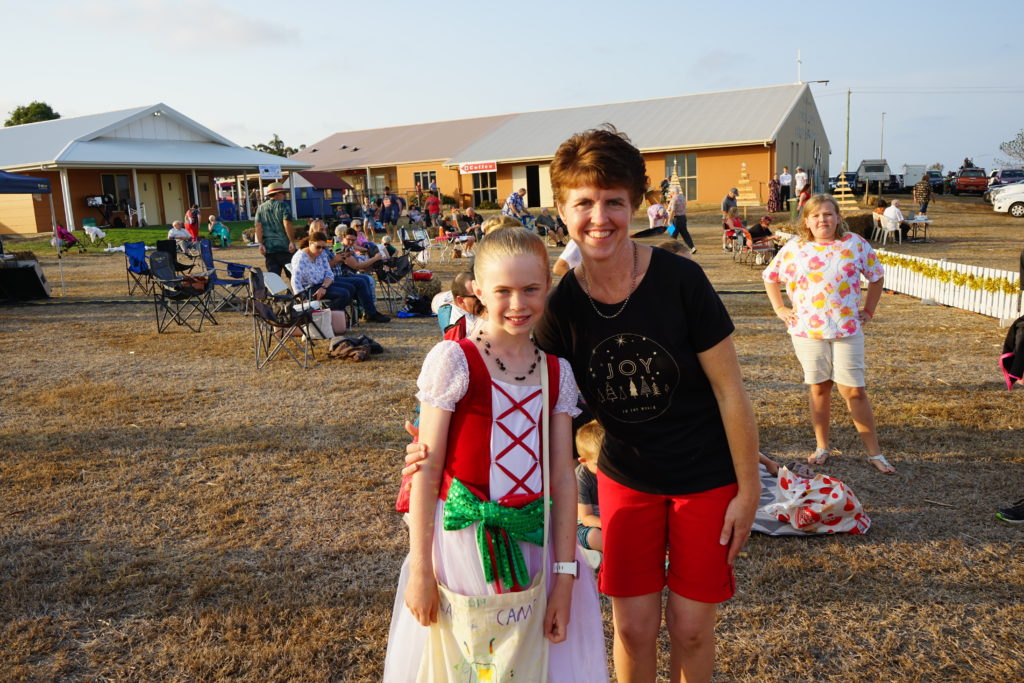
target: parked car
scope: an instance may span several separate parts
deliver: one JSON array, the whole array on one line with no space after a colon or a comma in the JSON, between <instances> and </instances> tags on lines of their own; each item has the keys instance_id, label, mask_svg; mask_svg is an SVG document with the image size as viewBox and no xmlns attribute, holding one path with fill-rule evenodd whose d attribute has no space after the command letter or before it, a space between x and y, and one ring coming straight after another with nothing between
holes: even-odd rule
<instances>
[{"instance_id":1,"label":"parked car","mask_svg":"<svg viewBox=\"0 0 1024 683\"><path fill-rule=\"evenodd\" d=\"M1017 182L1024 179L1024 170L1018 169L1001 169L993 172L989 180L990 187L994 187Z\"/></svg>"},{"instance_id":2,"label":"parked car","mask_svg":"<svg viewBox=\"0 0 1024 683\"><path fill-rule=\"evenodd\" d=\"M856 172L846 172L845 175L846 180L851 192L856 191L857 181L857 176ZM834 191L837 187L839 182L839 175L829 177L829 188Z\"/></svg>"},{"instance_id":3,"label":"parked car","mask_svg":"<svg viewBox=\"0 0 1024 683\"><path fill-rule=\"evenodd\" d=\"M1024 184L1024 179L1003 185L990 187L983 196L984 200L989 203L993 203L999 195L1012 189L1014 190L1018 189L1018 186Z\"/></svg>"},{"instance_id":4,"label":"parked car","mask_svg":"<svg viewBox=\"0 0 1024 683\"><path fill-rule=\"evenodd\" d=\"M957 173L951 184L951 194L958 195L964 192L976 192L981 196L988 190L988 176L983 168L962 168Z\"/></svg>"},{"instance_id":5,"label":"parked car","mask_svg":"<svg viewBox=\"0 0 1024 683\"><path fill-rule=\"evenodd\" d=\"M1007 186L998 193L993 200L993 209L995 212L1006 213L1017 218L1024 218L1024 182Z\"/></svg>"},{"instance_id":6,"label":"parked car","mask_svg":"<svg viewBox=\"0 0 1024 683\"><path fill-rule=\"evenodd\" d=\"M932 187L932 191L940 194L943 193L944 185L942 172L938 170L929 170L925 172L929 176L929 181Z\"/></svg>"}]
</instances>

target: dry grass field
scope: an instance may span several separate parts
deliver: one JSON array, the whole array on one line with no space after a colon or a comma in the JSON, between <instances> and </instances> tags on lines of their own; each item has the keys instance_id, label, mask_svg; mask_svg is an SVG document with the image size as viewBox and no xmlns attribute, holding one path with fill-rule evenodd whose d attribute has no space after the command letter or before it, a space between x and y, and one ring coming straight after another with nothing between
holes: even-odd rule
<instances>
[{"instance_id":1,"label":"dry grass field","mask_svg":"<svg viewBox=\"0 0 1024 683\"><path fill-rule=\"evenodd\" d=\"M439 333L433 319L413 319L357 328L382 343L387 352L361 364L324 359L306 372L283 358L255 371L250 320L229 312L198 334L179 328L157 335L151 305L109 301L126 299L122 255L84 254L63 260L69 298L38 305L0 307L0 392L0 680L379 680L399 567L407 537L393 504L419 364ZM1024 392L1006 393L995 364L1004 331L991 319L886 293L867 337L869 384L884 449L901 472L886 478L868 464L839 398L834 403L834 446L843 452L824 468L853 486L875 523L865 537L752 538L737 566L739 593L720 612L716 681L1024 681L1024 529L997 522L994 510L1024 496ZM716 212L706 209L691 218L704 266L734 318L745 378L759 418L762 449L784 461L805 457L814 447L797 361L751 267L735 264L720 251ZM994 215L975 200L940 200L933 210L935 244L906 244L896 250L1014 270L1023 239L1024 222ZM225 257L256 263L255 251L232 247ZM41 255L50 281L58 280L53 256Z\"/></svg>"}]
</instances>

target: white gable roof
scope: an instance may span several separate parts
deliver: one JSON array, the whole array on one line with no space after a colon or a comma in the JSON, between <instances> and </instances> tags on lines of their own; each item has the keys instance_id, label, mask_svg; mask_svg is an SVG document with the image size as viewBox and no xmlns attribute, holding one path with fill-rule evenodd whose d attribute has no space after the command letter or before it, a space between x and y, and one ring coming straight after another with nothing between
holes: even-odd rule
<instances>
[{"instance_id":1,"label":"white gable roof","mask_svg":"<svg viewBox=\"0 0 1024 683\"><path fill-rule=\"evenodd\" d=\"M19 170L48 168L101 167L139 168L152 167L192 169L256 170L259 165L280 165L283 169L294 170L309 168L308 164L241 147L164 104L29 124L0 129L0 169Z\"/></svg>"}]
</instances>

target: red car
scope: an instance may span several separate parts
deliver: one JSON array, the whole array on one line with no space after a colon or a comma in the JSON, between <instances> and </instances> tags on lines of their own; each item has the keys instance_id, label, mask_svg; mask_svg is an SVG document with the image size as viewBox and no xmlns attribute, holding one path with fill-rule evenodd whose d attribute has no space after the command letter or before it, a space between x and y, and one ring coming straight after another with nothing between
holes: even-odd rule
<instances>
[{"instance_id":1,"label":"red car","mask_svg":"<svg viewBox=\"0 0 1024 683\"><path fill-rule=\"evenodd\" d=\"M951 183L951 194L958 195L963 192L976 192L983 195L988 189L988 177L984 169L980 168L965 168L959 170L956 176Z\"/></svg>"}]
</instances>

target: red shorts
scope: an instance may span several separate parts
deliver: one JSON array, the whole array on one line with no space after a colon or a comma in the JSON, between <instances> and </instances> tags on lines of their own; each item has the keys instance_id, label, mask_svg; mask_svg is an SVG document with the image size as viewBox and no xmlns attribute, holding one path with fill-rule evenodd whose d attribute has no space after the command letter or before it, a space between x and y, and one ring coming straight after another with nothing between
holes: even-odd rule
<instances>
[{"instance_id":1,"label":"red shorts","mask_svg":"<svg viewBox=\"0 0 1024 683\"><path fill-rule=\"evenodd\" d=\"M731 566L727 564L728 546L719 543L725 512L738 489L736 483L698 493L682 495L660 495L640 492L612 480L599 471L597 475L603 536L604 554L599 576L599 591L613 597L634 597L661 591L666 584L675 593L687 599L705 603L718 603L730 599L735 592L735 580ZM666 577L666 546L669 562Z\"/></svg>"}]
</instances>

